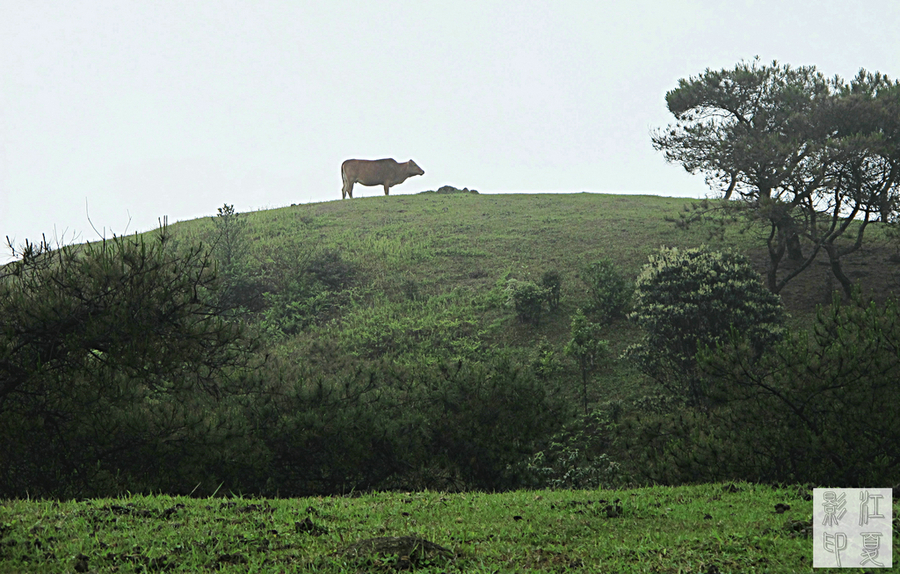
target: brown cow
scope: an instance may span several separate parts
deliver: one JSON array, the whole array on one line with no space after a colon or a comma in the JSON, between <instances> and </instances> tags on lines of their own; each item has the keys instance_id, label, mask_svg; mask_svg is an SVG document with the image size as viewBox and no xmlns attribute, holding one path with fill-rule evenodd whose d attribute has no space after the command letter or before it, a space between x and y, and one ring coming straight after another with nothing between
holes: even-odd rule
<instances>
[{"instance_id":1,"label":"brown cow","mask_svg":"<svg viewBox=\"0 0 900 574\"><path fill-rule=\"evenodd\" d=\"M410 176L424 175L424 171L412 160L402 163L398 163L394 159L364 160L351 159L343 162L341 169L343 182L342 199L348 196L352 199L352 192L355 182L367 186L383 185L385 194L389 196L389 188L404 182Z\"/></svg>"}]
</instances>

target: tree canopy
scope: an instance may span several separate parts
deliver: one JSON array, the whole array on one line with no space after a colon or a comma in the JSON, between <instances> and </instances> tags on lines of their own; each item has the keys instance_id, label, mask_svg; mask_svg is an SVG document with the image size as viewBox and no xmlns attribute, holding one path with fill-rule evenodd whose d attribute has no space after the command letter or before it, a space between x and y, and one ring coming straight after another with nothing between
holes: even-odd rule
<instances>
[{"instance_id":1,"label":"tree canopy","mask_svg":"<svg viewBox=\"0 0 900 574\"><path fill-rule=\"evenodd\" d=\"M667 105L677 122L653 133L652 144L670 162L682 164L688 172L705 174L708 184L726 199L739 199L751 217L769 227L767 285L775 293L810 265L822 250L827 254L834 275L848 294L853 286L842 270L841 258L859 249L868 223L875 221L892 221L896 216L900 166L900 85L881 74L862 70L852 81L826 77L813 66L793 67L775 62L766 66L757 59L739 63L733 70L707 71L698 76L680 80L678 87L666 94ZM791 270L778 274L785 255L798 262Z\"/></svg>"},{"instance_id":2,"label":"tree canopy","mask_svg":"<svg viewBox=\"0 0 900 574\"><path fill-rule=\"evenodd\" d=\"M706 393L697 371L696 355L702 347L714 347L726 340L733 330L744 333L758 354L781 337L785 318L784 310L779 297L767 291L746 259L735 253L710 251L704 248L683 250L662 248L643 269L636 282L634 311L628 316L646 332L640 343L629 348L628 353L636 362L639 369L674 394L686 397L689 403L696 405L705 402Z\"/></svg>"}]
</instances>

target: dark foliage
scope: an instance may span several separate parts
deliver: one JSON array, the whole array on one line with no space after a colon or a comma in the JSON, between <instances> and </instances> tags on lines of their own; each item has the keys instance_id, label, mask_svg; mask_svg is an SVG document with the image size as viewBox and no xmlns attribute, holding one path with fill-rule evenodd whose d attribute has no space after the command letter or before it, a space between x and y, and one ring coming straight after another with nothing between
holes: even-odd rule
<instances>
[{"instance_id":1,"label":"dark foliage","mask_svg":"<svg viewBox=\"0 0 900 574\"><path fill-rule=\"evenodd\" d=\"M895 484L900 468L900 356L900 310L894 300L882 306L864 302L856 293L849 304L843 305L838 301L819 312L812 333L792 332L760 358L745 337L736 331L728 344L701 353L701 365L708 378L715 407L704 411L682 407L661 416L649 414L622 427L623 451L633 455L631 468L642 473L645 479L670 484L738 479L772 482L807 482L861 487L873 484Z\"/></svg>"},{"instance_id":2,"label":"dark foliage","mask_svg":"<svg viewBox=\"0 0 900 574\"><path fill-rule=\"evenodd\" d=\"M213 218L214 232L211 237L212 251L218 264L217 273L222 280L218 293L220 305L230 310L232 315L246 319L266 308L264 294L272 289L271 283L262 277L251 273L248 263L249 242L246 234L247 222L244 215L237 213L232 205L224 204L218 211L217 216Z\"/></svg>"},{"instance_id":3,"label":"dark foliage","mask_svg":"<svg viewBox=\"0 0 900 574\"><path fill-rule=\"evenodd\" d=\"M599 488L614 488L622 485L626 480L619 464L610 457L615 439L614 429L622 410L622 404L614 402L604 404L568 424L549 441L549 445L529 459L525 466L535 487L544 488L594 489Z\"/></svg>"},{"instance_id":4,"label":"dark foliage","mask_svg":"<svg viewBox=\"0 0 900 574\"><path fill-rule=\"evenodd\" d=\"M357 267L344 259L339 251L328 249L320 250L311 248L297 253L282 253L276 255L267 275L273 288L263 295L266 306L263 315L265 328L273 335L294 335L316 324L322 323L332 316L333 311L340 306L345 294L359 278Z\"/></svg>"},{"instance_id":5,"label":"dark foliage","mask_svg":"<svg viewBox=\"0 0 900 574\"><path fill-rule=\"evenodd\" d=\"M414 373L381 363L362 368L349 364L330 375L304 373L302 369L281 372L282 381L270 389L266 403L255 414L269 464L259 476L265 482L246 486L254 491L287 496L348 492L373 488L508 489L520 485L521 472L513 467L532 453L556 429L565 416L561 407L528 372L513 367L508 361L500 360L487 367L459 363L418 370Z\"/></svg>"},{"instance_id":6,"label":"dark foliage","mask_svg":"<svg viewBox=\"0 0 900 574\"><path fill-rule=\"evenodd\" d=\"M550 310L555 310L559 307L561 292L562 279L558 271L547 271L542 274L541 281L541 286L545 292L546 301Z\"/></svg>"},{"instance_id":7,"label":"dark foliage","mask_svg":"<svg viewBox=\"0 0 900 574\"><path fill-rule=\"evenodd\" d=\"M127 488L164 488L177 491L197 479L198 460L207 460L205 448L239 431L231 421L216 414L244 392L235 374L248 366L254 345L238 326L225 320L214 295L218 282L209 253L198 247L175 250L164 227L154 238L117 237L92 244L51 249L46 245L27 244L19 260L6 267L0 283L0 446L0 495L89 494ZM190 472L180 463L192 459Z\"/></svg>"},{"instance_id":8,"label":"dark foliage","mask_svg":"<svg viewBox=\"0 0 900 574\"><path fill-rule=\"evenodd\" d=\"M332 249L324 249L314 254L307 263L305 271L327 290L334 291L339 291L352 285L357 273L355 266L345 260L339 251Z\"/></svg>"},{"instance_id":9,"label":"dark foliage","mask_svg":"<svg viewBox=\"0 0 900 574\"><path fill-rule=\"evenodd\" d=\"M612 260L605 258L594 262L583 269L581 277L586 286L589 297L589 302L585 310L596 323L606 324L624 316L629 308L634 288L631 282L624 276L619 268Z\"/></svg>"}]
</instances>

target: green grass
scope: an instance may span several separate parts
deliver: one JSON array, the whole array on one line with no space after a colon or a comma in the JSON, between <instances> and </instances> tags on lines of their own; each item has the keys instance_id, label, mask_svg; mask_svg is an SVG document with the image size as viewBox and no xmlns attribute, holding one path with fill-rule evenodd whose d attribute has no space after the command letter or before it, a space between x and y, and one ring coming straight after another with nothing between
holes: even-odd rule
<instances>
[{"instance_id":1,"label":"green grass","mask_svg":"<svg viewBox=\"0 0 900 574\"><path fill-rule=\"evenodd\" d=\"M0 572L187 572L206 571L229 572L385 572L408 566L401 556L352 557L342 553L350 544L377 537L420 537L451 550L451 558L434 554L412 564L425 572L555 572L572 571L681 573L730 572L811 572L812 548L810 533L812 502L801 497L806 490L739 483L608 491L521 491L502 494L468 493L376 493L353 497L278 499L138 497L70 502L0 501ZM900 548L900 529L895 519L893 545ZM776 503L791 506L785 513L775 513ZM900 508L895 500L894 517Z\"/></svg>"},{"instance_id":2,"label":"green grass","mask_svg":"<svg viewBox=\"0 0 900 574\"><path fill-rule=\"evenodd\" d=\"M246 214L249 222L248 234L252 239L251 260L264 261L275 252L291 251L314 245L340 250L349 259L358 262L374 275L375 284L393 276L407 274L427 280L437 292L444 286L470 282L474 270L488 273L473 283L484 286L493 282L499 272L509 269L518 276L539 275L544 268L556 267L574 273L580 266L602 256L614 257L628 274L635 274L651 252L663 244L693 246L703 243L702 231L683 233L663 218L675 215L692 200L643 196L619 196L594 194L500 195L430 195L378 197L302 205ZM210 225L209 218L176 224L185 233ZM569 291L574 292L574 274L570 274Z\"/></svg>"},{"instance_id":3,"label":"green grass","mask_svg":"<svg viewBox=\"0 0 900 574\"><path fill-rule=\"evenodd\" d=\"M352 286L334 304L327 319L278 341L276 355L309 357L324 340L340 355L364 358L386 357L406 364L478 359L494 352L512 353L518 361L529 361L533 349L544 339L560 354L568 339L572 314L589 300L579 272L587 265L604 257L613 260L627 277L634 278L659 246L731 248L748 255L761 273L765 268L766 256L763 230L742 231L742 225L731 225L723 240L710 238L711 225L699 223L688 230L678 229L671 220L697 203L692 199L579 193L575 194L425 194L367 198L300 205L245 214L247 242L242 256L250 274L291 273L313 252L335 251L357 271ZM545 314L539 327L517 322L514 311L504 306L503 287L507 278L538 281L546 270L562 274L561 305L557 311ZM829 303L837 282L830 280L827 266L816 264L781 292L794 326L804 326L818 303ZM863 253L847 259L846 271L877 293L887 293L897 282L896 266L886 263L886 241L873 238ZM643 395L645 381L624 362L616 360L599 377L593 400L628 399ZM617 357L642 334L625 318L606 326L601 336L610 341L612 356ZM211 217L175 224L176 232L184 237L210 239ZM870 236L880 237L877 226L872 226Z\"/></svg>"},{"instance_id":4,"label":"green grass","mask_svg":"<svg viewBox=\"0 0 900 574\"><path fill-rule=\"evenodd\" d=\"M684 233L668 222L694 200L648 196L581 194L430 194L368 198L301 205L247 214L245 261L251 273L264 274L276 269L300 268L303 258L313 251L335 250L357 270L357 278L330 319L279 342L279 354L307 357L319 342L332 341L341 355L368 358L387 356L401 363L472 360L500 351L513 354L524 361L540 339L547 340L559 353L568 339L572 313L587 302L585 286L578 275L585 266L601 258L612 258L628 277L635 277L649 255L662 245L688 247L700 245L708 240L708 230L703 225ZM557 271L562 275L561 304L556 312L545 314L539 327L519 323L513 311L503 305L506 278L539 281L544 271ZM597 399L625 398L640 393L640 383L626 365L616 362L609 373L602 375ZM603 334L616 356L641 335L626 319L611 324ZM209 218L175 224L176 233L187 238L208 238L213 226ZM736 232L729 235L726 243L736 246L741 239Z\"/></svg>"}]
</instances>

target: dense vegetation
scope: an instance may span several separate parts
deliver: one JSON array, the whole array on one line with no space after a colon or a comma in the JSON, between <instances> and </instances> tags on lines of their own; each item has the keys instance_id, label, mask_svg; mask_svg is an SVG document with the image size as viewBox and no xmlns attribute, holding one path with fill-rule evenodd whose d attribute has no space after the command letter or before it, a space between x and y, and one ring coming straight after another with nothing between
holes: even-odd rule
<instances>
[{"instance_id":1,"label":"dense vegetation","mask_svg":"<svg viewBox=\"0 0 900 574\"><path fill-rule=\"evenodd\" d=\"M898 388L896 309L884 296L895 280L888 235L875 225L857 261L864 294L815 312L814 304L830 301L833 285L815 269L773 297L750 269L765 264L765 237L750 224L731 226L690 265L721 266L657 283L654 296L726 293L700 312L711 321L699 332L686 320L679 328L668 368L635 360L628 346L658 345L647 317L660 329L667 318L647 306L650 280L644 264L677 259L658 247L700 248L718 228L702 223L683 230L669 222L690 200L592 195L530 195L424 194L305 205L239 215L226 205L215 217L181 223L145 236L117 238L78 247L29 246L0 278L0 496L100 496L130 491L196 495L229 492L274 496L322 494L375 489L503 490L524 487L582 487L743 479L872 485L897 476L896 409ZM869 362L851 360L863 349ZM784 322L780 298L792 316Z\"/></svg>"}]
</instances>

